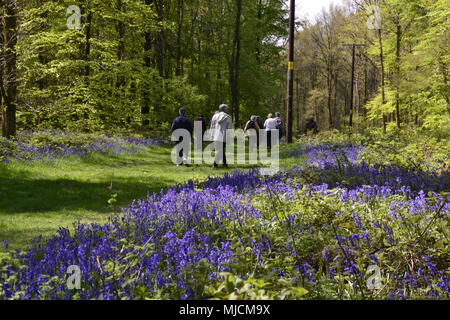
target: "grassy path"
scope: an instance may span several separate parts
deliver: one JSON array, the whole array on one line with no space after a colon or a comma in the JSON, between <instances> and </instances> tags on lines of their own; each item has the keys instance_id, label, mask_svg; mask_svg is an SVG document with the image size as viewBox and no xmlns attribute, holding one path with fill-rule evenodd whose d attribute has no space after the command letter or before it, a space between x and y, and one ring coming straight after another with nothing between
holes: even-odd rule
<instances>
[{"instance_id":1,"label":"grassy path","mask_svg":"<svg viewBox=\"0 0 450 320\"><path fill-rule=\"evenodd\" d=\"M106 223L111 214L121 212L121 208L127 207L135 199L144 199L148 193L158 192L162 189L192 179L203 179L209 176L221 175L228 171L242 167L232 166L230 170L213 170L210 166L176 167L170 162L170 148L159 147L142 154L123 154L115 156L97 154L87 159L72 158L61 160L57 163L21 163L15 162L8 165L0 164L0 240L7 240L12 248L26 249L37 236L48 237L60 227L71 227L78 221L84 223L93 222ZM117 193L117 202L112 206L107 202ZM282 164L287 165L290 159L282 159Z\"/></svg>"},{"instance_id":2,"label":"grassy path","mask_svg":"<svg viewBox=\"0 0 450 320\"><path fill-rule=\"evenodd\" d=\"M136 155L126 154L111 156L97 154L88 159L63 159L56 164L44 163L12 163L8 165L0 165L0 240L7 240L12 248L25 248L30 245L32 239L40 235L47 237L53 233L60 227L71 227L76 222L106 222L112 213L121 211L121 208L126 207L135 199L145 198L148 193L158 192L163 188L192 179L201 179L211 175L222 175L224 170L214 170L207 166L195 167L175 167L170 161L170 148L158 148L145 153ZM112 207L108 202L113 194L117 194L117 201Z\"/></svg>"}]
</instances>

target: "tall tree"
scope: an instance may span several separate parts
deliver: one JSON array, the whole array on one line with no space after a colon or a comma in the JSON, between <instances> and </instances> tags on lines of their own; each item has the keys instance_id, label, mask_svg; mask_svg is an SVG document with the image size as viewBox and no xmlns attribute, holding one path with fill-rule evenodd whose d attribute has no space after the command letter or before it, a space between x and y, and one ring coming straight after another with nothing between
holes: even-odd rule
<instances>
[{"instance_id":1,"label":"tall tree","mask_svg":"<svg viewBox=\"0 0 450 320\"><path fill-rule=\"evenodd\" d=\"M17 4L17 0L2 0L0 4L3 8L4 21L3 52L4 69L2 81L0 81L0 87L2 98L5 104L4 123L4 137L11 137L16 135L16 109L17 87L17 61L16 48L18 32L17 25L17 19L18 13Z\"/></svg>"},{"instance_id":2,"label":"tall tree","mask_svg":"<svg viewBox=\"0 0 450 320\"><path fill-rule=\"evenodd\" d=\"M398 19L396 23L396 54L395 65L396 63L395 70L396 77L395 82L395 87L396 91L395 95L396 113L396 119L397 127L400 128L400 122L401 124L400 115L400 88L401 66L400 68L401 60L401 46L402 28L398 18L396 19Z\"/></svg>"},{"instance_id":3,"label":"tall tree","mask_svg":"<svg viewBox=\"0 0 450 320\"><path fill-rule=\"evenodd\" d=\"M92 25L93 13L91 8L91 4L88 1L84 0L82 10L84 16L85 32L85 40L82 46L81 53L82 58L85 62L84 71L84 76L87 82L89 80L90 72L90 59L91 47L92 29Z\"/></svg>"},{"instance_id":4,"label":"tall tree","mask_svg":"<svg viewBox=\"0 0 450 320\"><path fill-rule=\"evenodd\" d=\"M152 65L152 53L151 51L153 47L153 38L151 30L147 29L144 34L144 56L143 60L144 64L144 68L146 71L151 69ZM144 127L150 124L150 122L147 118L150 112L151 106L151 102L150 89L147 81L143 90L143 103L141 109L141 116L142 114L141 122ZM145 5L149 8L154 4L154 0L143 0Z\"/></svg>"},{"instance_id":5,"label":"tall tree","mask_svg":"<svg viewBox=\"0 0 450 320\"><path fill-rule=\"evenodd\" d=\"M236 15L234 36L232 54L232 59L230 65L230 79L232 108L235 122L236 126L240 126L240 89L239 85L240 75L240 68L241 46L241 26L242 4L242 0L236 0Z\"/></svg>"},{"instance_id":6,"label":"tall tree","mask_svg":"<svg viewBox=\"0 0 450 320\"><path fill-rule=\"evenodd\" d=\"M165 45L166 45L164 29L162 25L164 22L164 4L162 0L154 0L158 17L158 20L160 25L159 30L156 37L156 47L155 47L157 58L157 65L160 77L163 78L165 77L165 55L164 57L165 49Z\"/></svg>"},{"instance_id":7,"label":"tall tree","mask_svg":"<svg viewBox=\"0 0 450 320\"><path fill-rule=\"evenodd\" d=\"M4 16L4 12L3 8L1 8L0 13L0 86L4 87L3 86L4 66L4 19L3 14ZM0 89L0 131L3 136L7 133L5 133L4 112L4 105L3 90Z\"/></svg>"}]
</instances>

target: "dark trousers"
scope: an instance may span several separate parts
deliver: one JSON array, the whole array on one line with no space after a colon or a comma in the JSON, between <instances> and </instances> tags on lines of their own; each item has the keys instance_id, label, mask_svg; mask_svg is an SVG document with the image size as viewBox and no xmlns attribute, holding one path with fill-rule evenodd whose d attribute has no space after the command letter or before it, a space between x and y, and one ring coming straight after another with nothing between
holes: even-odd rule
<instances>
[{"instance_id":1,"label":"dark trousers","mask_svg":"<svg viewBox=\"0 0 450 320\"><path fill-rule=\"evenodd\" d=\"M228 164L227 163L226 154L226 143L224 142L216 141L215 144L215 159L214 164L217 165L221 160L224 165Z\"/></svg>"},{"instance_id":2,"label":"dark trousers","mask_svg":"<svg viewBox=\"0 0 450 320\"><path fill-rule=\"evenodd\" d=\"M189 156L189 150L184 150L184 148L181 148L178 155L179 155L179 159L177 160L177 164L181 164L183 163L183 159L186 158L186 160ZM178 142L175 142L175 146L183 141L183 137L179 137L179 138Z\"/></svg>"},{"instance_id":3,"label":"dark trousers","mask_svg":"<svg viewBox=\"0 0 450 320\"><path fill-rule=\"evenodd\" d=\"M270 150L271 150L272 144L272 132L270 131L266 131L267 139L267 149Z\"/></svg>"}]
</instances>

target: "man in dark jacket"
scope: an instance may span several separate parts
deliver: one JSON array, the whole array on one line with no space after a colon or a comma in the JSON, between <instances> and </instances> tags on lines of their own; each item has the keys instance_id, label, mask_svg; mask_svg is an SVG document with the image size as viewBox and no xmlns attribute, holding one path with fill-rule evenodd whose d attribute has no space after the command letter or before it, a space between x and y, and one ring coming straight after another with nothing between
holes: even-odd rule
<instances>
[{"instance_id":1,"label":"man in dark jacket","mask_svg":"<svg viewBox=\"0 0 450 320\"><path fill-rule=\"evenodd\" d=\"M317 134L318 132L318 126L316 122L315 122L313 117L310 117L307 123L306 122L305 130L305 134L308 134L308 131L311 130L312 130L314 134Z\"/></svg>"},{"instance_id":2,"label":"man in dark jacket","mask_svg":"<svg viewBox=\"0 0 450 320\"><path fill-rule=\"evenodd\" d=\"M182 106L179 110L180 115L176 118L175 119L172 124L171 130L172 134L175 130L179 129L183 129L187 130L190 134L191 138L193 134L193 126L191 121L187 116L187 110L183 107ZM189 166L188 162L189 150L187 150L181 149L179 153L179 158L180 158L177 164L179 166L183 164L183 163L187 166ZM182 142L184 137L180 137L178 142L175 143L178 144Z\"/></svg>"},{"instance_id":3,"label":"man in dark jacket","mask_svg":"<svg viewBox=\"0 0 450 320\"><path fill-rule=\"evenodd\" d=\"M262 129L264 128L264 124L263 124L262 120L261 120L259 115L257 115L256 118L256 122L261 130Z\"/></svg>"}]
</instances>

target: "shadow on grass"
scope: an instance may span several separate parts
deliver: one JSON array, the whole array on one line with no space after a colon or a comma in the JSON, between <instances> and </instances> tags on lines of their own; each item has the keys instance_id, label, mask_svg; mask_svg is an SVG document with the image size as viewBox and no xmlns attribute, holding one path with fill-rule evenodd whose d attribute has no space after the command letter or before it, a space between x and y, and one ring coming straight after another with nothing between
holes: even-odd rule
<instances>
[{"instance_id":1,"label":"shadow on grass","mask_svg":"<svg viewBox=\"0 0 450 320\"><path fill-rule=\"evenodd\" d=\"M46 179L33 178L16 172L5 175L0 175L0 215L26 213L50 213L63 210L72 211L84 210L99 213L108 213L112 211L108 201L117 193L117 201L114 205L115 209L129 206L134 199L146 199L148 194L157 193L167 188L184 182L189 179L189 171L194 171L206 172L204 167L194 167L188 168L179 168L179 175L173 172L169 175L150 173L146 177L144 173L134 177L110 177L106 176L100 181L91 182L75 180L68 178ZM215 171L210 168L211 176L218 175L238 169L244 169L244 167L234 166L227 170L220 169ZM169 167L174 171L176 167Z\"/></svg>"},{"instance_id":2,"label":"shadow on grass","mask_svg":"<svg viewBox=\"0 0 450 320\"><path fill-rule=\"evenodd\" d=\"M155 178L154 176L146 183L142 182L142 179L113 179L111 189L111 182L85 182L67 179L58 179L52 180L48 179L5 178L0 176L0 211L4 214L49 212L63 210L70 210L70 211L83 209L100 213L106 213L112 210L108 204L108 200L111 199L113 194L117 194L117 202L114 206L127 206L135 199L145 198L148 193L157 192L168 185L177 183L174 181L162 178Z\"/></svg>"},{"instance_id":3,"label":"shadow on grass","mask_svg":"<svg viewBox=\"0 0 450 320\"><path fill-rule=\"evenodd\" d=\"M26 178L31 176L31 173L24 169L18 169L9 165L10 164L4 164L0 162L0 182L4 179L14 179L19 177L20 178ZM0 192L0 200L2 196Z\"/></svg>"},{"instance_id":4,"label":"shadow on grass","mask_svg":"<svg viewBox=\"0 0 450 320\"><path fill-rule=\"evenodd\" d=\"M178 168L171 162L170 155L171 147L150 149L147 153L141 154L110 155L94 154L85 158L63 159L61 166L57 163L44 164L41 171L39 166L34 168L32 163L19 163L15 165L0 165L0 215L27 213L56 213L63 210L73 212L84 210L102 214L113 211L107 201L117 194L117 203L113 204L115 209L128 207L134 199L145 199L148 194L159 192L169 187L181 184L190 179L203 179L209 176L218 176L230 171L250 169L254 167L250 165L230 165L230 169L222 169L214 170L206 164Z\"/></svg>"}]
</instances>

